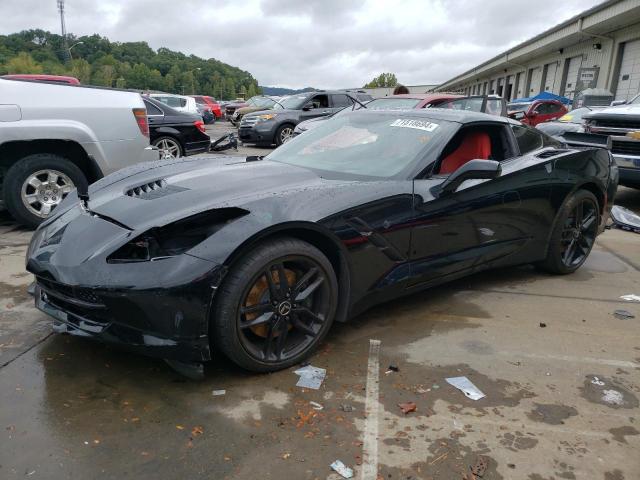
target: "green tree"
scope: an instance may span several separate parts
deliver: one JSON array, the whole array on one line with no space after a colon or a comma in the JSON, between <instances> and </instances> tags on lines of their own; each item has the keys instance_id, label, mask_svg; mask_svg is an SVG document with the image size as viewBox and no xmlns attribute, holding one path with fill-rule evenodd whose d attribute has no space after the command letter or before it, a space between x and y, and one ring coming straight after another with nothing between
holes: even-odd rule
<instances>
[{"instance_id":1,"label":"green tree","mask_svg":"<svg viewBox=\"0 0 640 480\"><path fill-rule=\"evenodd\" d=\"M370 82L364 85L364 88L391 87L394 87L398 85L398 82L395 74L391 73L383 73L376 77Z\"/></svg>"},{"instance_id":2,"label":"green tree","mask_svg":"<svg viewBox=\"0 0 640 480\"><path fill-rule=\"evenodd\" d=\"M35 61L27 52L20 52L17 56L10 58L5 67L7 73L14 74L35 74L42 73L42 66Z\"/></svg>"},{"instance_id":3,"label":"green tree","mask_svg":"<svg viewBox=\"0 0 640 480\"><path fill-rule=\"evenodd\" d=\"M118 88L123 89L127 87L126 81L124 77L120 76L116 81L116 85L115 83L116 88Z\"/></svg>"},{"instance_id":4,"label":"green tree","mask_svg":"<svg viewBox=\"0 0 640 480\"><path fill-rule=\"evenodd\" d=\"M91 66L86 60L82 59L73 59L71 62L71 68L69 73L73 76L79 79L81 83L85 84L89 84L91 79Z\"/></svg>"},{"instance_id":5,"label":"green tree","mask_svg":"<svg viewBox=\"0 0 640 480\"><path fill-rule=\"evenodd\" d=\"M258 94L255 87L253 83L251 84L250 84L246 94L248 98L250 98Z\"/></svg>"}]
</instances>

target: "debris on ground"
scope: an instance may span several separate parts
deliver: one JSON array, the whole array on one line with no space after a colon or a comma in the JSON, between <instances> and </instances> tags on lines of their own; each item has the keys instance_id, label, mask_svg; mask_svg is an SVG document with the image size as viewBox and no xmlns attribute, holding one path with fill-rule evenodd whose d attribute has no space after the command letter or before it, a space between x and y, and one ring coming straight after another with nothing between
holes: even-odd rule
<instances>
[{"instance_id":1,"label":"debris on ground","mask_svg":"<svg viewBox=\"0 0 640 480\"><path fill-rule=\"evenodd\" d=\"M349 413L355 411L355 407L351 406L353 405L345 404L341 404L339 408L340 408L341 411Z\"/></svg>"},{"instance_id":2,"label":"debris on ground","mask_svg":"<svg viewBox=\"0 0 640 480\"><path fill-rule=\"evenodd\" d=\"M463 392L467 397L473 400L478 400L487 396L481 391L466 377L462 376L463 377L455 377L445 378L446 382Z\"/></svg>"},{"instance_id":3,"label":"debris on ground","mask_svg":"<svg viewBox=\"0 0 640 480\"><path fill-rule=\"evenodd\" d=\"M539 324L540 328L546 328L547 326L547 324L543 322L540 322Z\"/></svg>"},{"instance_id":4,"label":"debris on ground","mask_svg":"<svg viewBox=\"0 0 640 480\"><path fill-rule=\"evenodd\" d=\"M626 300L627 301L631 301L640 302L640 295L632 294L628 294L620 296L620 299Z\"/></svg>"},{"instance_id":5,"label":"debris on ground","mask_svg":"<svg viewBox=\"0 0 640 480\"><path fill-rule=\"evenodd\" d=\"M605 384L606 383L602 381L596 376L595 375L591 381L591 382L593 385L604 386Z\"/></svg>"},{"instance_id":6,"label":"debris on ground","mask_svg":"<svg viewBox=\"0 0 640 480\"><path fill-rule=\"evenodd\" d=\"M398 406L405 415L411 412L415 412L417 409L415 402L406 402L402 403L399 403Z\"/></svg>"},{"instance_id":7,"label":"debris on ground","mask_svg":"<svg viewBox=\"0 0 640 480\"><path fill-rule=\"evenodd\" d=\"M213 396L222 396L226 394L226 390L222 389L220 390L213 390L212 393Z\"/></svg>"},{"instance_id":8,"label":"debris on ground","mask_svg":"<svg viewBox=\"0 0 640 480\"><path fill-rule=\"evenodd\" d=\"M348 479L353 477L354 473L352 469L346 466L342 461L338 460L335 460L330 466L331 468L344 478Z\"/></svg>"},{"instance_id":9,"label":"debris on ground","mask_svg":"<svg viewBox=\"0 0 640 480\"><path fill-rule=\"evenodd\" d=\"M390 365L385 373L385 374L389 374L393 372L399 372L399 367L395 365Z\"/></svg>"},{"instance_id":10,"label":"debris on ground","mask_svg":"<svg viewBox=\"0 0 640 480\"><path fill-rule=\"evenodd\" d=\"M326 375L326 370L322 368L311 366L313 365L308 365L294 371L294 373L300 377L296 385L296 386L304 388L308 388L312 389L317 390L319 389Z\"/></svg>"},{"instance_id":11,"label":"debris on ground","mask_svg":"<svg viewBox=\"0 0 640 480\"><path fill-rule=\"evenodd\" d=\"M616 318L624 320L628 319L632 319L636 317L629 311L626 310L618 309L613 313Z\"/></svg>"},{"instance_id":12,"label":"debris on ground","mask_svg":"<svg viewBox=\"0 0 640 480\"><path fill-rule=\"evenodd\" d=\"M478 456L474 465L470 468L472 475L479 477L483 477L488 467L488 462L487 457L481 455Z\"/></svg>"},{"instance_id":13,"label":"debris on ground","mask_svg":"<svg viewBox=\"0 0 640 480\"><path fill-rule=\"evenodd\" d=\"M314 401L310 401L309 403L311 407L315 410L322 410L324 407L319 403Z\"/></svg>"}]
</instances>

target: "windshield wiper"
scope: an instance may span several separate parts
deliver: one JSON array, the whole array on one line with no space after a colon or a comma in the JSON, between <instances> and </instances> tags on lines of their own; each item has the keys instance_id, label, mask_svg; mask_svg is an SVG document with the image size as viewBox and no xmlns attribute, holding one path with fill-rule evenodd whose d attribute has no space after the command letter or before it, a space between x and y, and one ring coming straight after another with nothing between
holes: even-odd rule
<instances>
[{"instance_id":1,"label":"windshield wiper","mask_svg":"<svg viewBox=\"0 0 640 480\"><path fill-rule=\"evenodd\" d=\"M362 106L360 107L367 109L366 105L358 100L357 98L353 97L351 98L360 105ZM354 105L352 107L355 112L355 102Z\"/></svg>"}]
</instances>

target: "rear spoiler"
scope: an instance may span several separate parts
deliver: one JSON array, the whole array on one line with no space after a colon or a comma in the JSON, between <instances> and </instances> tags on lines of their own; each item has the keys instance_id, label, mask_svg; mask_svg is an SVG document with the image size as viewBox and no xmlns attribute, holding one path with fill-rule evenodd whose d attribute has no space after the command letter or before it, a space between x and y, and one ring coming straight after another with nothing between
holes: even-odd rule
<instances>
[{"instance_id":1,"label":"rear spoiler","mask_svg":"<svg viewBox=\"0 0 640 480\"><path fill-rule=\"evenodd\" d=\"M611 151L612 145L611 136L588 133L572 132L565 132L562 136L566 144L570 146L588 148L605 148Z\"/></svg>"}]
</instances>

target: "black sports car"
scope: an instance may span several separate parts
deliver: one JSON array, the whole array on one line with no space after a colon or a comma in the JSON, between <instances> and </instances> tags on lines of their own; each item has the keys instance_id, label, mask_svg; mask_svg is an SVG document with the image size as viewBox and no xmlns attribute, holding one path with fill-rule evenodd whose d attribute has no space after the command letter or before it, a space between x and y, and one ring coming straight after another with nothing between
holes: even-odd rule
<instances>
[{"instance_id":1,"label":"black sports car","mask_svg":"<svg viewBox=\"0 0 640 480\"><path fill-rule=\"evenodd\" d=\"M225 354L240 366L257 371L271 371L293 365L308 356L327 333L333 321L342 322L374 304L492 267L532 263L557 274L573 273L585 261L609 211L617 186L617 170L607 149L570 149L518 121L477 113L434 109L427 111L359 111L337 117L276 149L266 157L234 157L185 159L133 166L101 179L79 196L71 193L34 235L27 256L27 269L37 277L36 306L54 317L56 330L98 339L173 361L173 365L197 365L212 358L213 350Z\"/></svg>"},{"instance_id":2,"label":"black sports car","mask_svg":"<svg viewBox=\"0 0 640 480\"><path fill-rule=\"evenodd\" d=\"M160 159L168 159L208 152L212 141L206 132L202 117L179 111L172 108L152 98L144 96L143 100L146 108L150 132L150 145L157 147Z\"/></svg>"}]
</instances>

